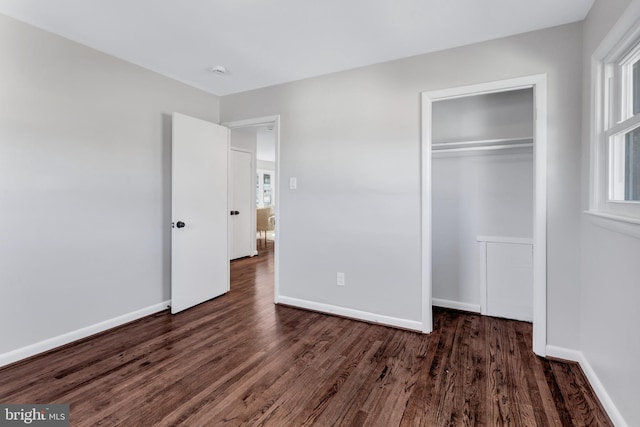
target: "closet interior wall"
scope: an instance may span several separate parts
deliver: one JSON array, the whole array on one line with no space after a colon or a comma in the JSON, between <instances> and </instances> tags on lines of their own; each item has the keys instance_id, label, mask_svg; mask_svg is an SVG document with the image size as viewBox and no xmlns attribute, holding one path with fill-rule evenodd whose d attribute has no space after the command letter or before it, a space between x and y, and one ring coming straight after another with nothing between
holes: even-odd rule
<instances>
[{"instance_id":1,"label":"closet interior wall","mask_svg":"<svg viewBox=\"0 0 640 427\"><path fill-rule=\"evenodd\" d=\"M434 102L432 128L433 155L432 170L432 262L433 304L480 312L481 296L482 266L478 240L479 236L495 236L530 240L533 234L534 170L533 144L534 120L534 101L532 88L471 96Z\"/></svg>"}]
</instances>

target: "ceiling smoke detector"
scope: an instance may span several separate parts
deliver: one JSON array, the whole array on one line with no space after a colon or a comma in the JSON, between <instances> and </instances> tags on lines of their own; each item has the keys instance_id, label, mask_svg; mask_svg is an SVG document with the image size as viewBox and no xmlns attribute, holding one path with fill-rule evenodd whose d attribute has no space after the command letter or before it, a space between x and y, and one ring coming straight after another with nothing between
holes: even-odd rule
<instances>
[{"instance_id":1,"label":"ceiling smoke detector","mask_svg":"<svg viewBox=\"0 0 640 427\"><path fill-rule=\"evenodd\" d=\"M227 71L226 67L219 65L212 67L211 71L215 74L222 75L226 74L227 72Z\"/></svg>"}]
</instances>

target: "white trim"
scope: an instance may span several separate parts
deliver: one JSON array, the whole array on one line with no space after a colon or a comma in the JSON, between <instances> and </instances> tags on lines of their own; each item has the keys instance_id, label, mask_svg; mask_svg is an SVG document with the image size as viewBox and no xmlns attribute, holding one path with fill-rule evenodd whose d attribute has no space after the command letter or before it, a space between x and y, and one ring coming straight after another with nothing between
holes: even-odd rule
<instances>
[{"instance_id":1,"label":"white trim","mask_svg":"<svg viewBox=\"0 0 640 427\"><path fill-rule=\"evenodd\" d=\"M432 109L432 102L427 93L422 93L421 110L422 108L421 129L421 230L421 264L422 268L421 275L422 301L421 299L423 333L431 333L433 329L432 294L432 238L432 200L431 196L432 184L432 137L431 131Z\"/></svg>"},{"instance_id":2,"label":"white trim","mask_svg":"<svg viewBox=\"0 0 640 427\"><path fill-rule=\"evenodd\" d=\"M547 206L547 74L536 75L427 92L422 92L422 140L421 144L422 158L421 172L422 178L421 198L422 206L422 264L423 324L429 326L427 333L431 331L431 296L432 290L431 267L431 164L432 139L431 137L432 103L439 100L457 98L490 93L503 92L529 88L533 88L535 108L534 136L535 140L534 149L535 174L534 195L534 257L533 274L534 280L533 349L536 354L544 356L546 351L547 305L546 300Z\"/></svg>"},{"instance_id":3,"label":"white trim","mask_svg":"<svg viewBox=\"0 0 640 427\"><path fill-rule=\"evenodd\" d=\"M580 359L583 357L580 351L552 345L547 345L546 348L547 357L555 358L570 361L576 362L580 362Z\"/></svg>"},{"instance_id":4,"label":"white trim","mask_svg":"<svg viewBox=\"0 0 640 427\"><path fill-rule=\"evenodd\" d=\"M480 242L495 243L521 244L526 245L533 245L533 239L531 238L514 237L504 236L477 236L476 241Z\"/></svg>"},{"instance_id":5,"label":"white trim","mask_svg":"<svg viewBox=\"0 0 640 427\"><path fill-rule=\"evenodd\" d=\"M170 301L165 301L126 314L57 336L6 353L0 354L0 367L19 361L56 348L90 336L122 325L144 317L167 309L170 305Z\"/></svg>"},{"instance_id":6,"label":"white trim","mask_svg":"<svg viewBox=\"0 0 640 427\"><path fill-rule=\"evenodd\" d=\"M275 125L274 129L275 139L275 176L276 180L275 189L275 195L274 199L275 203L275 208L274 213L279 226L280 227L275 234L274 239L274 302L277 303L280 295L280 250L279 237L281 234L282 224L280 197L282 188L281 181L281 176L280 172L281 168L280 129L281 131L280 116L276 116L274 121Z\"/></svg>"},{"instance_id":7,"label":"white trim","mask_svg":"<svg viewBox=\"0 0 640 427\"><path fill-rule=\"evenodd\" d=\"M274 302L277 304L280 300L280 250L279 237L282 233L282 225L280 211L280 195L281 191L280 166L280 115L275 115L271 116L266 116L249 119L226 122L221 124L231 129L260 126L274 124L275 150L275 176L276 180L275 197L275 216L279 226L279 230L275 233L274 242Z\"/></svg>"},{"instance_id":8,"label":"white trim","mask_svg":"<svg viewBox=\"0 0 640 427\"><path fill-rule=\"evenodd\" d=\"M601 201L601 196L605 191L605 178L604 167L599 166L605 164L605 145L598 142L604 138L604 115L603 100L605 96L602 82L605 71L603 62L592 56L591 63L591 71L592 85L595 80L595 87L592 86L591 95L590 157L591 161L590 163L589 204L590 210L600 209Z\"/></svg>"},{"instance_id":9,"label":"white trim","mask_svg":"<svg viewBox=\"0 0 640 427\"><path fill-rule=\"evenodd\" d=\"M318 312L336 315L362 321L417 331L423 331L423 326L422 322L392 317L348 308L285 296L280 296L278 303L290 306Z\"/></svg>"},{"instance_id":10,"label":"white trim","mask_svg":"<svg viewBox=\"0 0 640 427\"><path fill-rule=\"evenodd\" d=\"M535 140L534 155L535 169L534 222L533 272L534 290L533 313L533 351L540 356L545 356L547 340L547 207L547 80L546 75L538 76L534 89L535 111Z\"/></svg>"},{"instance_id":11,"label":"white trim","mask_svg":"<svg viewBox=\"0 0 640 427\"><path fill-rule=\"evenodd\" d=\"M475 313L481 313L481 306L477 304L473 304L449 300L433 298L432 301L432 305L439 307L452 309Z\"/></svg>"},{"instance_id":12,"label":"white trim","mask_svg":"<svg viewBox=\"0 0 640 427\"><path fill-rule=\"evenodd\" d=\"M226 212L229 212L229 186L231 170L231 155L230 151L231 145L231 133L229 129L227 129L227 148L226 152L227 156L227 196L225 201L226 203ZM227 275L226 273L227 286L226 293L230 292L231 265L229 249L230 241L232 237L230 234L230 229L231 219L229 214L226 215L227 221L227 249L226 253L227 261Z\"/></svg>"},{"instance_id":13,"label":"white trim","mask_svg":"<svg viewBox=\"0 0 640 427\"><path fill-rule=\"evenodd\" d=\"M628 425L609 394L586 357L581 351L573 350L555 346L549 345L546 347L547 356L577 362L579 364L590 384L611 420L616 427L628 427Z\"/></svg>"},{"instance_id":14,"label":"white trim","mask_svg":"<svg viewBox=\"0 0 640 427\"><path fill-rule=\"evenodd\" d=\"M584 211L585 214L610 220L624 222L632 224L636 224L640 225L640 218L631 217L613 214L596 211Z\"/></svg>"},{"instance_id":15,"label":"white trim","mask_svg":"<svg viewBox=\"0 0 640 427\"><path fill-rule=\"evenodd\" d=\"M479 267L480 273L480 313L483 315L487 315L487 285L488 287L487 278L487 241L478 241L477 243L479 252L479 256L478 258L480 263Z\"/></svg>"}]
</instances>

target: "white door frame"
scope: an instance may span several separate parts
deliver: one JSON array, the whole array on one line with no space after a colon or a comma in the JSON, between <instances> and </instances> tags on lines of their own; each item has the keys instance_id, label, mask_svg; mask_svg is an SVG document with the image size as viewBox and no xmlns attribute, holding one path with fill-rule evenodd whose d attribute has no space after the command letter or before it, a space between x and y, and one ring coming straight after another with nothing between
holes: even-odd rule
<instances>
[{"instance_id":1,"label":"white door frame","mask_svg":"<svg viewBox=\"0 0 640 427\"><path fill-rule=\"evenodd\" d=\"M422 94L421 164L422 240L422 314L423 332L430 333L433 327L432 310L432 158L432 104L437 101L476 95L532 88L534 95L534 195L533 240L534 244L533 259L533 350L537 355L546 356L547 328L546 276L547 242L546 235L547 223L547 74L540 74L511 79L426 92Z\"/></svg>"},{"instance_id":2,"label":"white door frame","mask_svg":"<svg viewBox=\"0 0 640 427\"><path fill-rule=\"evenodd\" d=\"M275 115L222 123L222 125L232 130L241 128L261 126L270 124L274 124L275 148L275 177L276 181L275 202L275 214L276 220L279 225L279 230L282 230L281 224L280 207L280 190L281 186L280 173L280 115ZM279 284L279 251L280 245L278 244L281 231L275 233L274 271L274 302L278 304L280 299Z\"/></svg>"}]
</instances>

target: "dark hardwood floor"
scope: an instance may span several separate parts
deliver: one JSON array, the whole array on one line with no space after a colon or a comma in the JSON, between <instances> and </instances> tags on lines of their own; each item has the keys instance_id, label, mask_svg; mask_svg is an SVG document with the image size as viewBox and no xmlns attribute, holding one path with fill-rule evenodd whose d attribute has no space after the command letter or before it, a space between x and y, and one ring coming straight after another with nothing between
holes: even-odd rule
<instances>
[{"instance_id":1,"label":"dark hardwood floor","mask_svg":"<svg viewBox=\"0 0 640 427\"><path fill-rule=\"evenodd\" d=\"M0 370L0 403L70 403L72 426L216 426L220 425L259 426L343 425L352 426L607 426L611 424L577 364L539 358L531 352L531 324L438 309L434 311L435 331L428 336L273 304L273 242L261 256L233 261L231 293L173 316L165 311Z\"/></svg>"}]
</instances>

